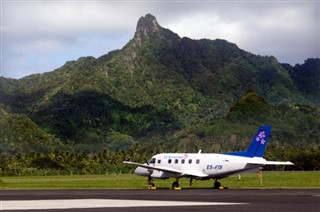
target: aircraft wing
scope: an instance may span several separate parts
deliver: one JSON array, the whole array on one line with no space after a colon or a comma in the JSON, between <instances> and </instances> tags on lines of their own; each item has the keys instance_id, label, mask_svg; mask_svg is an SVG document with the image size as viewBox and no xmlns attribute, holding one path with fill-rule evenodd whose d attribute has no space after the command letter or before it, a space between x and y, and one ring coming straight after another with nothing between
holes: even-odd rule
<instances>
[{"instance_id":1,"label":"aircraft wing","mask_svg":"<svg viewBox=\"0 0 320 212\"><path fill-rule=\"evenodd\" d=\"M149 169L161 171L165 171L174 173L183 174L180 170L175 169L166 167L152 166L144 164L137 163L128 161L124 161L123 163L131 165L134 165Z\"/></svg>"},{"instance_id":2,"label":"aircraft wing","mask_svg":"<svg viewBox=\"0 0 320 212\"><path fill-rule=\"evenodd\" d=\"M161 171L174 173L181 174L181 176L186 176L203 177L208 177L208 175L196 170L192 170L184 171L179 170L167 167L159 166L151 166L146 164L142 164L128 161L124 161L123 163L131 165L134 165L149 169Z\"/></svg>"},{"instance_id":3,"label":"aircraft wing","mask_svg":"<svg viewBox=\"0 0 320 212\"><path fill-rule=\"evenodd\" d=\"M201 177L201 178L208 177L208 175L196 170L190 170L192 171L187 171L183 172L183 175L186 176Z\"/></svg>"}]
</instances>

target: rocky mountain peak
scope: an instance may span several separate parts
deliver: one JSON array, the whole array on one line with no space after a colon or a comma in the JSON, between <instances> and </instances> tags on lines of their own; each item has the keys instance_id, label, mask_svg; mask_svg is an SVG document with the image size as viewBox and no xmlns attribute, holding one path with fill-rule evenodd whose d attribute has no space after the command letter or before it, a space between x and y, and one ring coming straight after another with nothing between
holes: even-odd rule
<instances>
[{"instance_id":1,"label":"rocky mountain peak","mask_svg":"<svg viewBox=\"0 0 320 212\"><path fill-rule=\"evenodd\" d=\"M146 36L147 37L149 33L153 33L157 31L160 27L156 19L153 15L149 14L148 13L145 17L141 17L138 21L136 29L135 36L136 37Z\"/></svg>"},{"instance_id":2,"label":"rocky mountain peak","mask_svg":"<svg viewBox=\"0 0 320 212\"><path fill-rule=\"evenodd\" d=\"M154 35L164 41L171 44L176 41L180 40L180 37L175 33L171 31L160 26L154 16L150 14L141 17L138 21L135 34L134 37L135 45L140 46L144 40L147 40Z\"/></svg>"}]
</instances>

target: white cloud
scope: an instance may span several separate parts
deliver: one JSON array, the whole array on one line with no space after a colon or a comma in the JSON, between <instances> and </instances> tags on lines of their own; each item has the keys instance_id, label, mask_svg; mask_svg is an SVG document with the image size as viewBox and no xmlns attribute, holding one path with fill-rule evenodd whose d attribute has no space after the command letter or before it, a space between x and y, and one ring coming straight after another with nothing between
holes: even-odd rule
<instances>
[{"instance_id":1,"label":"white cloud","mask_svg":"<svg viewBox=\"0 0 320 212\"><path fill-rule=\"evenodd\" d=\"M297 2L293 3L287 2L282 2L278 3L272 2L242 2L232 3L218 3L206 4L205 13L199 12L192 16L186 14L177 22L172 21L168 26L180 35L198 39L203 38L208 38L212 39L221 38L237 44L241 48L256 54L276 56L280 62L287 62L292 64L302 62L309 57L320 57L319 51L320 45L319 37L320 17L319 3L311 2Z\"/></svg>"},{"instance_id":2,"label":"white cloud","mask_svg":"<svg viewBox=\"0 0 320 212\"><path fill-rule=\"evenodd\" d=\"M180 36L187 37L195 39L204 39L202 38L215 39L217 38L229 40L231 42L238 42L241 38L246 36L246 32L242 30L243 24L237 21L233 22L228 22L224 21L222 17L212 14L200 14L195 16L182 18L178 23L176 22L172 23L167 27L180 35Z\"/></svg>"}]
</instances>

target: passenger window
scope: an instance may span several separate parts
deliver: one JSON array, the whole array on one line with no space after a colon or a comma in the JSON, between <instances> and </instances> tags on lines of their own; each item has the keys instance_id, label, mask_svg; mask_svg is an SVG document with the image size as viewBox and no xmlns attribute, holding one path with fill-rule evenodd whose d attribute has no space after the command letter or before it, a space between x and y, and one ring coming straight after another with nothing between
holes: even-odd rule
<instances>
[{"instance_id":1,"label":"passenger window","mask_svg":"<svg viewBox=\"0 0 320 212\"><path fill-rule=\"evenodd\" d=\"M158 164L162 163L161 162L160 158L158 161Z\"/></svg>"},{"instance_id":2,"label":"passenger window","mask_svg":"<svg viewBox=\"0 0 320 212\"><path fill-rule=\"evenodd\" d=\"M181 162L183 165L185 163L185 159L182 159Z\"/></svg>"},{"instance_id":3,"label":"passenger window","mask_svg":"<svg viewBox=\"0 0 320 212\"><path fill-rule=\"evenodd\" d=\"M200 159L197 159L196 162L196 164L199 164L200 163Z\"/></svg>"},{"instance_id":4,"label":"passenger window","mask_svg":"<svg viewBox=\"0 0 320 212\"><path fill-rule=\"evenodd\" d=\"M178 163L178 159L175 159L175 163L177 164Z\"/></svg>"},{"instance_id":5,"label":"passenger window","mask_svg":"<svg viewBox=\"0 0 320 212\"><path fill-rule=\"evenodd\" d=\"M171 164L172 160L170 159L169 158L168 163Z\"/></svg>"},{"instance_id":6,"label":"passenger window","mask_svg":"<svg viewBox=\"0 0 320 212\"><path fill-rule=\"evenodd\" d=\"M191 164L192 164L192 159L189 159L188 163Z\"/></svg>"},{"instance_id":7,"label":"passenger window","mask_svg":"<svg viewBox=\"0 0 320 212\"><path fill-rule=\"evenodd\" d=\"M155 164L156 160L156 158L152 158L151 161L150 159L148 163L151 164Z\"/></svg>"}]
</instances>

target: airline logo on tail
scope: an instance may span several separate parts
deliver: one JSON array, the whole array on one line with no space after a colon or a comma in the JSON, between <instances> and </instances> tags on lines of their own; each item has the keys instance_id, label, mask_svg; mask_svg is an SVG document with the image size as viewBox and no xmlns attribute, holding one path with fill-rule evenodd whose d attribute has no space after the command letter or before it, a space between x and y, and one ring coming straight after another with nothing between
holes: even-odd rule
<instances>
[{"instance_id":1,"label":"airline logo on tail","mask_svg":"<svg viewBox=\"0 0 320 212\"><path fill-rule=\"evenodd\" d=\"M265 131L261 130L257 138L256 137L256 141L261 143L262 145L265 144L266 140L264 139L265 137Z\"/></svg>"}]
</instances>

